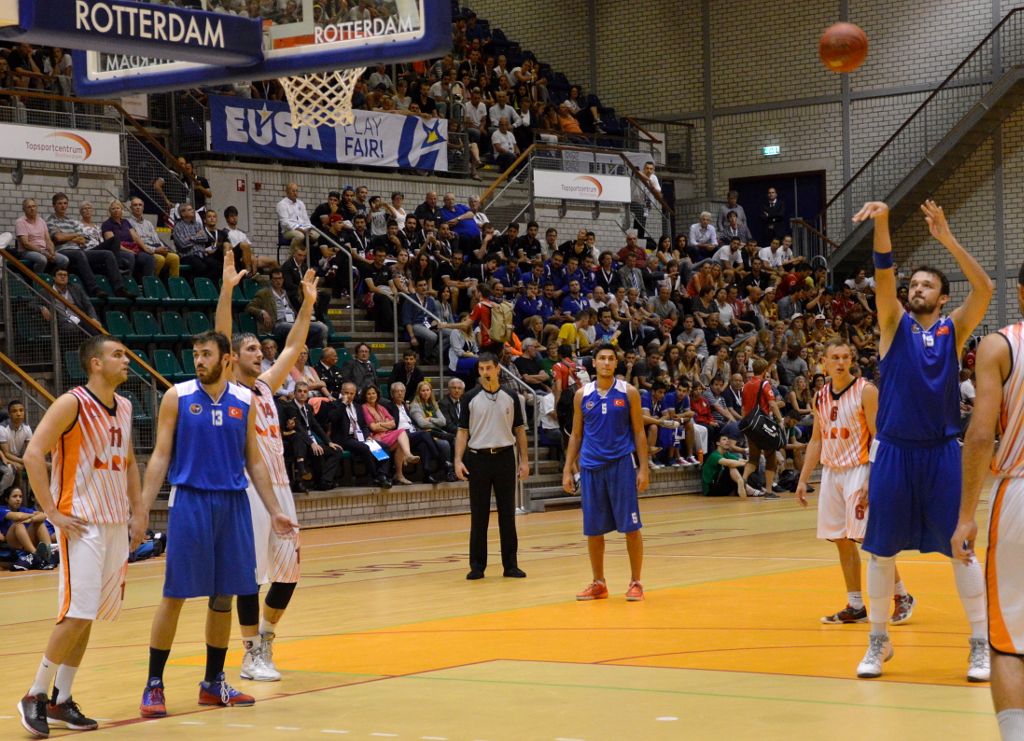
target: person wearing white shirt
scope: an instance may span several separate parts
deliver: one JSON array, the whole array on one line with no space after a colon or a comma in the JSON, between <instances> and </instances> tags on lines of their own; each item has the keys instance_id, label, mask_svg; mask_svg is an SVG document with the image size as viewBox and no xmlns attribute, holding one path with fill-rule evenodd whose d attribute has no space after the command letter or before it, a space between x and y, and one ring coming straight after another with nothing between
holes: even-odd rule
<instances>
[{"instance_id":1,"label":"person wearing white shirt","mask_svg":"<svg viewBox=\"0 0 1024 741\"><path fill-rule=\"evenodd\" d=\"M506 117L502 117L499 121L499 128L493 132L491 139L494 161L503 172L513 164L520 153L513 133L510 126L510 120Z\"/></svg>"},{"instance_id":2,"label":"person wearing white shirt","mask_svg":"<svg viewBox=\"0 0 1024 741\"><path fill-rule=\"evenodd\" d=\"M248 272L250 277L255 276L257 271L262 268L271 269L280 266L274 258L253 255L253 248L247 235L238 228L238 209L234 206L229 206L223 211L227 227L223 232L235 256L236 266L240 262Z\"/></svg>"},{"instance_id":3,"label":"person wearing white shirt","mask_svg":"<svg viewBox=\"0 0 1024 741\"><path fill-rule=\"evenodd\" d=\"M486 105L482 100L482 95L479 87L474 87L471 91L469 100L464 103L464 126L470 143L472 174L475 175L475 168L481 164L481 143L486 143L486 136L488 128L488 110Z\"/></svg>"},{"instance_id":4,"label":"person wearing white shirt","mask_svg":"<svg viewBox=\"0 0 1024 741\"><path fill-rule=\"evenodd\" d=\"M712 214L706 211L700 214L699 221L690 226L687 243L691 249L697 250L699 260L712 256L718 248L718 240L715 228L711 223Z\"/></svg>"},{"instance_id":5,"label":"person wearing white shirt","mask_svg":"<svg viewBox=\"0 0 1024 741\"><path fill-rule=\"evenodd\" d=\"M394 91L395 87L393 81L387 73L385 64L379 64L369 78L368 85L369 90L374 90L379 84L383 84L388 91Z\"/></svg>"},{"instance_id":6,"label":"person wearing white shirt","mask_svg":"<svg viewBox=\"0 0 1024 741\"><path fill-rule=\"evenodd\" d=\"M496 94L496 103L489 108L489 117L490 129L492 132L498 129L501 118L507 118L511 129L521 125L521 120L519 115L512 106L508 104L508 94L504 91L498 91Z\"/></svg>"},{"instance_id":7,"label":"person wearing white shirt","mask_svg":"<svg viewBox=\"0 0 1024 741\"><path fill-rule=\"evenodd\" d=\"M762 248L758 251L758 256L763 262L766 267L772 270L781 270L785 263L793 259L793 255L792 250L786 247L777 239L773 239L768 247Z\"/></svg>"},{"instance_id":8,"label":"person wearing white shirt","mask_svg":"<svg viewBox=\"0 0 1024 741\"><path fill-rule=\"evenodd\" d=\"M314 230L304 202L298 198L299 186L295 183L290 181L285 187L285 198L278 202L276 209L281 231L284 237L292 241L292 250L300 246L305 247L306 240L314 235Z\"/></svg>"},{"instance_id":9,"label":"person wearing white shirt","mask_svg":"<svg viewBox=\"0 0 1024 741\"><path fill-rule=\"evenodd\" d=\"M724 267L732 266L741 267L743 263L742 256L742 243L740 239L735 238L728 244L724 245L717 250L712 257L712 260L720 263Z\"/></svg>"}]
</instances>

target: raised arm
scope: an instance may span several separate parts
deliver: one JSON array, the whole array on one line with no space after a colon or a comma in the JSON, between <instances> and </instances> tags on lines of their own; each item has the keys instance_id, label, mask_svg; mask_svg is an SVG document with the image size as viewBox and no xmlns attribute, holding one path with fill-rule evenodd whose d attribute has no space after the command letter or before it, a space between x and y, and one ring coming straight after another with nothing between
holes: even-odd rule
<instances>
[{"instance_id":1,"label":"raised arm","mask_svg":"<svg viewBox=\"0 0 1024 741\"><path fill-rule=\"evenodd\" d=\"M232 297L234 288L238 285L246 274L246 270L239 272L235 269L234 258L232 250L224 250L224 257L222 275L222 283L215 314L215 329L230 339L232 335Z\"/></svg>"},{"instance_id":2,"label":"raised arm","mask_svg":"<svg viewBox=\"0 0 1024 741\"><path fill-rule=\"evenodd\" d=\"M260 376L274 393L283 384L294 365L302 348L305 344L313 311L317 298L317 286L318 280L314 270L310 269L305 274L301 282L303 301L299 311L286 339L285 347L281 351L271 368Z\"/></svg>"},{"instance_id":3,"label":"raised arm","mask_svg":"<svg viewBox=\"0 0 1024 741\"><path fill-rule=\"evenodd\" d=\"M984 317L988 309L993 294L994 284L990 277L974 258L958 241L951 232L942 208L929 199L920 206L932 236L943 245L956 261L961 271L970 284L971 290L961 306L954 310L950 315L956 328L957 354L961 353L967 339Z\"/></svg>"},{"instance_id":4,"label":"raised arm","mask_svg":"<svg viewBox=\"0 0 1024 741\"><path fill-rule=\"evenodd\" d=\"M853 218L854 223L859 223L869 219L874 219L873 245L876 289L876 302L880 335L879 352L881 357L885 355L892 340L904 311L896 293L896 278L893 263L891 239L889 229L889 207L884 202L867 202Z\"/></svg>"},{"instance_id":5,"label":"raised arm","mask_svg":"<svg viewBox=\"0 0 1024 741\"><path fill-rule=\"evenodd\" d=\"M976 512L982 486L987 478L1003 401L1003 384L1011 369L1010 348L1005 338L996 332L985 337L980 344L975 364L976 380L976 397L969 427L966 433L962 452L963 472L962 491L958 524L951 541L953 557L969 563L974 556L974 545L977 534Z\"/></svg>"}]
</instances>

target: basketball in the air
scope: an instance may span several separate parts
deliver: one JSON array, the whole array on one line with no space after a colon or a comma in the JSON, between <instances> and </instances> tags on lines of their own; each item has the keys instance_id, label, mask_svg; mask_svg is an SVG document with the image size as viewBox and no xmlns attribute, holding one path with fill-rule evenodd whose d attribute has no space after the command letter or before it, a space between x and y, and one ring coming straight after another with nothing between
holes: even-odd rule
<instances>
[{"instance_id":1,"label":"basketball in the air","mask_svg":"<svg viewBox=\"0 0 1024 741\"><path fill-rule=\"evenodd\" d=\"M819 40L819 57L829 70L839 73L848 73L857 69L864 61L868 52L868 38L864 31L858 26L851 23L841 22L833 25L826 29Z\"/></svg>"}]
</instances>

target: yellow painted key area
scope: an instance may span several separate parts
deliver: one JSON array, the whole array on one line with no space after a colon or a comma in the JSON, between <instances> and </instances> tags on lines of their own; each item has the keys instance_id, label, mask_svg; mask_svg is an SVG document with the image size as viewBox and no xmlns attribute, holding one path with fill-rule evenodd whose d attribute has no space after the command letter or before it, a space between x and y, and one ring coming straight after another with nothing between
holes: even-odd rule
<instances>
[{"instance_id":1,"label":"yellow painted key area","mask_svg":"<svg viewBox=\"0 0 1024 741\"><path fill-rule=\"evenodd\" d=\"M279 630L274 657L283 681L261 684L238 679L241 652L236 626L228 659L228 681L259 699L252 708L206 709L195 704L205 656L203 637L204 599L187 603L165 677L169 717L145 722L137 713L147 668L149 627L162 583L163 559L130 566L124 611L118 623L97 623L73 694L85 713L103 720L96 738L402 739L487 741L537 739L929 739L940 737L998 738L987 685L967 684L968 629L946 559L909 553L898 565L917 603L911 623L891 628L896 654L879 680L857 680L854 670L866 647L868 625L827 626L818 619L845 606L846 595L833 544L814 539L815 505L803 510L792 498L770 501L676 497L643 501L646 601L628 604L623 597L629 574L623 536L610 534L606 558L610 599L576 603L574 596L591 578L578 509L519 516L520 564L528 579L503 579L492 517L491 564L483 581L467 582L468 516L304 531L303 578ZM0 739L24 737L13 708L34 675L55 612L56 572L0 576L0 622L3 626Z\"/></svg>"}]
</instances>

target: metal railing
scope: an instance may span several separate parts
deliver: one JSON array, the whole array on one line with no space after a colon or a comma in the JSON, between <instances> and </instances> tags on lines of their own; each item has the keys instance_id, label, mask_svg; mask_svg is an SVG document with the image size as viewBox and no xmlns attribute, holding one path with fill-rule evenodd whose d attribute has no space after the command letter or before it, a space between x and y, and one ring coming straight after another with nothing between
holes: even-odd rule
<instances>
[{"instance_id":1,"label":"metal railing","mask_svg":"<svg viewBox=\"0 0 1024 741\"><path fill-rule=\"evenodd\" d=\"M0 262L4 263L0 275L0 297L4 321L6 354L12 362L40 381L48 380L53 393L58 395L86 381L85 372L78 359L78 348L83 340L94 334L109 334L102 325L54 290L49 285L6 250L0 250ZM155 421L159 398L171 384L134 351L128 350L131 363L128 380L117 391L131 399L134 409L135 440L140 449L149 450L155 441Z\"/></svg>"},{"instance_id":2,"label":"metal railing","mask_svg":"<svg viewBox=\"0 0 1024 741\"><path fill-rule=\"evenodd\" d=\"M812 267L822 266L828 270L829 283L832 284L833 272L829 257L839 246L826 235L814 226L800 218L791 218L794 254L806 258Z\"/></svg>"},{"instance_id":3,"label":"metal railing","mask_svg":"<svg viewBox=\"0 0 1024 741\"><path fill-rule=\"evenodd\" d=\"M538 405L538 394L524 381L516 376L503 365L499 364L499 368L504 378L511 380L519 387L524 398L529 397L533 399L533 476L539 475L539 421L540 417ZM527 490L523 480L516 476L516 509L518 515L528 513L530 504L527 500Z\"/></svg>"},{"instance_id":4,"label":"metal railing","mask_svg":"<svg viewBox=\"0 0 1024 741\"><path fill-rule=\"evenodd\" d=\"M671 172L693 173L692 145L694 124L684 121L668 121L631 117L626 116L626 125L625 148L638 150L643 142L650 145L654 151L656 163Z\"/></svg>"},{"instance_id":5,"label":"metal railing","mask_svg":"<svg viewBox=\"0 0 1024 741\"><path fill-rule=\"evenodd\" d=\"M841 244L853 231L852 217L858 205L871 200L884 200L917 165L926 159L931 151L986 93L1003 73L1024 63L1024 9L1013 9L992 30L931 93L875 153L828 202L823 210L819 227L833 242Z\"/></svg>"},{"instance_id":6,"label":"metal railing","mask_svg":"<svg viewBox=\"0 0 1024 741\"><path fill-rule=\"evenodd\" d=\"M21 401L26 411L26 422L35 429L47 409L54 400L54 396L31 376L4 354L0 352L0 398L5 406L13 401Z\"/></svg>"},{"instance_id":7,"label":"metal railing","mask_svg":"<svg viewBox=\"0 0 1024 741\"><path fill-rule=\"evenodd\" d=\"M326 232L316 225L313 225L320 237L322 239L337 249L346 252L349 256L350 268L348 272L348 282L350 307L349 311L350 321L350 333L355 334L355 323L356 301L354 275L356 269L355 262L352 258L347 246L343 245ZM309 254L308 249L308 244L309 240L307 235L307 254Z\"/></svg>"},{"instance_id":8,"label":"metal railing","mask_svg":"<svg viewBox=\"0 0 1024 741\"><path fill-rule=\"evenodd\" d=\"M414 302L413 294L399 293L398 297L408 302L413 303L428 316L438 323L436 330L438 337L437 347L438 349L439 373L439 386L442 392L444 387L445 351L444 344L444 338L440 324L446 324L439 316L432 312L420 303L417 297ZM397 341L394 348L394 352L397 362L398 356L399 358ZM396 312L401 305L399 302L396 306Z\"/></svg>"}]
</instances>

